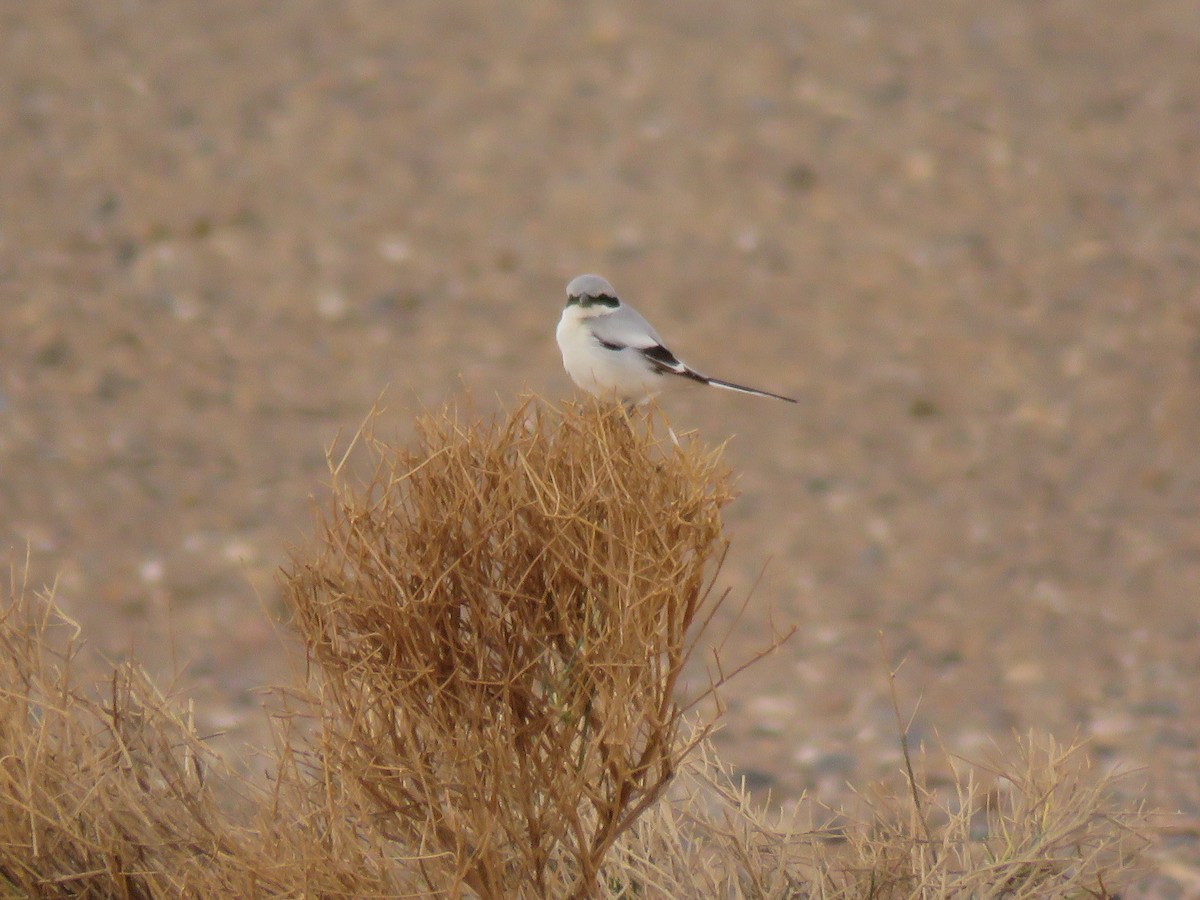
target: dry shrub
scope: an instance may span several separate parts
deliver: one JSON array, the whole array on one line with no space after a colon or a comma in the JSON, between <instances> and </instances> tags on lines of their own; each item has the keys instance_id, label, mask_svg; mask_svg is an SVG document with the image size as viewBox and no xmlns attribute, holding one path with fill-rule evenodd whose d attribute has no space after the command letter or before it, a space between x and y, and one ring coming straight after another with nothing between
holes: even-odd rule
<instances>
[{"instance_id":1,"label":"dry shrub","mask_svg":"<svg viewBox=\"0 0 1200 900\"><path fill-rule=\"evenodd\" d=\"M352 483L345 461L334 466L333 503L313 548L296 556L284 583L315 666L310 685L279 694L277 743L266 752L267 784L234 772L204 747L185 703L165 696L134 666L121 666L99 690L77 687L71 673L79 629L17 579L0 616L0 897L205 897L587 896L690 898L1103 897L1127 876L1142 818L1113 799L1113 779L1094 776L1080 750L1032 740L994 766L955 772L956 792L944 796L913 773L908 794L876 801L870 820L831 828L813 826L813 805L801 803L790 820L757 809L712 754L705 721L684 722L674 689L697 635L718 604L706 581L724 548L718 512L731 493L716 454L690 442L678 448L616 410L572 406L556 412L530 403L503 421L464 424L447 415L426 417L417 448L399 451L363 433L369 476Z\"/></svg>"},{"instance_id":2,"label":"dry shrub","mask_svg":"<svg viewBox=\"0 0 1200 900\"><path fill-rule=\"evenodd\" d=\"M664 791L685 752L674 689L698 630L712 564L722 549L720 509L732 496L715 454L694 442L672 446L616 407L568 406L556 414L528 402L502 421L464 425L445 415L423 418L417 447L400 451L361 434L374 472L357 486L334 467L333 504L314 553L300 558L286 580L287 593L322 676L327 735L342 781L352 781L371 802L375 825L399 844L420 849L429 886L454 892L463 883L484 896L515 896L520 888L555 896L590 893L610 844Z\"/></svg>"}]
</instances>

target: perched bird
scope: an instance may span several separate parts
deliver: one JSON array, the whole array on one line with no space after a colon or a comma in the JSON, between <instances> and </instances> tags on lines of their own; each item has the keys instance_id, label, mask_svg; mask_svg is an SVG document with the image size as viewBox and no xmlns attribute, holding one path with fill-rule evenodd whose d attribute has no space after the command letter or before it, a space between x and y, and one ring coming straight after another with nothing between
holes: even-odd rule
<instances>
[{"instance_id":1,"label":"perched bird","mask_svg":"<svg viewBox=\"0 0 1200 900\"><path fill-rule=\"evenodd\" d=\"M634 309L620 300L610 283L599 275L585 274L572 279L567 286L567 302L556 331L556 337L567 373L580 388L596 396L613 397L632 407L645 401L663 389L668 376L676 376L713 387L795 403L795 399L699 374L682 362L667 348L654 328Z\"/></svg>"}]
</instances>

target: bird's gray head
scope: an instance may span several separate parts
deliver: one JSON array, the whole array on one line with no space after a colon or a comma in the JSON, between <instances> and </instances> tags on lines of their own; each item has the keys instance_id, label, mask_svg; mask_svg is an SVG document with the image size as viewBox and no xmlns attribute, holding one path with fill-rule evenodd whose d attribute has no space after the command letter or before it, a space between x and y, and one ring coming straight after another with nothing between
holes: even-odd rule
<instances>
[{"instance_id":1,"label":"bird's gray head","mask_svg":"<svg viewBox=\"0 0 1200 900\"><path fill-rule=\"evenodd\" d=\"M621 305L613 286L603 277L593 274L583 274L572 279L567 286L567 307L577 305L582 308L597 307L614 309Z\"/></svg>"}]
</instances>

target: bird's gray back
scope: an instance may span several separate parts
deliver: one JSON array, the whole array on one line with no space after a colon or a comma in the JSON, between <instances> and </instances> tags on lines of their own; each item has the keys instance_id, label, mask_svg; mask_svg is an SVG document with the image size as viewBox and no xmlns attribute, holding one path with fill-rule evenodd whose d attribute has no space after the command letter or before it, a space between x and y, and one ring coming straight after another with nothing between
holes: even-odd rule
<instances>
[{"instance_id":1,"label":"bird's gray back","mask_svg":"<svg viewBox=\"0 0 1200 900\"><path fill-rule=\"evenodd\" d=\"M629 305L623 304L611 313L593 318L589 323L594 334L601 342L640 349L645 349L662 344L661 338L656 331L644 317Z\"/></svg>"}]
</instances>

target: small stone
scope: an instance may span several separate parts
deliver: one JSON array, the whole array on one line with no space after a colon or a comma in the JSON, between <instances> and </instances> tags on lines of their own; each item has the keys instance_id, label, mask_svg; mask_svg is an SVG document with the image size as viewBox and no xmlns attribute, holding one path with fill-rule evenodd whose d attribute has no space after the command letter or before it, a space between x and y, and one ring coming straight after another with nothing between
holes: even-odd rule
<instances>
[{"instance_id":1,"label":"small stone","mask_svg":"<svg viewBox=\"0 0 1200 900\"><path fill-rule=\"evenodd\" d=\"M319 294L317 298L317 311L324 319L335 320L341 318L347 310L347 302L345 296L339 291L335 289L330 289Z\"/></svg>"},{"instance_id":2,"label":"small stone","mask_svg":"<svg viewBox=\"0 0 1200 900\"><path fill-rule=\"evenodd\" d=\"M795 163L784 172L784 185L791 190L801 193L806 193L814 189L817 183L817 173L812 167L805 163Z\"/></svg>"},{"instance_id":3,"label":"small stone","mask_svg":"<svg viewBox=\"0 0 1200 900\"><path fill-rule=\"evenodd\" d=\"M153 558L143 562L139 569L139 574L143 582L149 584L157 584L161 582L165 573L165 566L162 560L157 558Z\"/></svg>"},{"instance_id":4,"label":"small stone","mask_svg":"<svg viewBox=\"0 0 1200 900\"><path fill-rule=\"evenodd\" d=\"M396 264L407 262L412 256L411 243L401 235L387 235L380 240L378 247L380 255L387 261Z\"/></svg>"}]
</instances>

